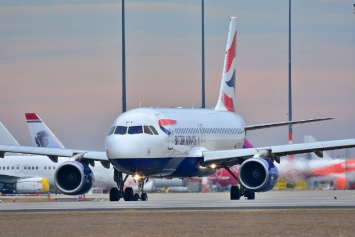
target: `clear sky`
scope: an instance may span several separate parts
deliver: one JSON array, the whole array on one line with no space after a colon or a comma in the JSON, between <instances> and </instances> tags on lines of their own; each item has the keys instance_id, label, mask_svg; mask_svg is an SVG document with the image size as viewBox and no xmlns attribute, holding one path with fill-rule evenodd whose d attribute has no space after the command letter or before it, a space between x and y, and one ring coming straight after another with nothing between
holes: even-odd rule
<instances>
[{"instance_id":1,"label":"clear sky","mask_svg":"<svg viewBox=\"0 0 355 237\"><path fill-rule=\"evenodd\" d=\"M113 120L121 111L121 1L40 1L0 1L0 112L0 119L21 144L30 145L30 139L24 116L24 112L36 112L55 133L65 146L72 148L103 150L105 136ZM292 0L292 67L293 89L293 120L323 117L335 117L335 120L314 124L294 126L294 142L302 142L304 134L312 134L319 140L355 138L355 25L354 2L349 0ZM236 110L245 117L248 124L288 121L288 0L259 1L225 0L221 1L205 0L205 19L206 107L215 107L218 95L229 21L230 16L238 16L238 34L237 53L238 61L236 89L237 97ZM127 81L127 109L143 106L175 107L197 107L201 106L201 0L136 1L126 0L126 59ZM288 144L288 127L249 132L248 137L255 146Z\"/></svg>"}]
</instances>

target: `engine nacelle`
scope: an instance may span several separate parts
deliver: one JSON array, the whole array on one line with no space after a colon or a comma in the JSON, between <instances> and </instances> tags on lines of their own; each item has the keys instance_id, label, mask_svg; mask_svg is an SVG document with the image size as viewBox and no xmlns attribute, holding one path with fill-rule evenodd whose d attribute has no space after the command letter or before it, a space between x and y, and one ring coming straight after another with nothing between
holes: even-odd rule
<instances>
[{"instance_id":1,"label":"engine nacelle","mask_svg":"<svg viewBox=\"0 0 355 237\"><path fill-rule=\"evenodd\" d=\"M55 184L59 191L64 194L71 195L79 195L87 193L91 189L94 182L94 175L91 169L85 164L75 161L67 161L60 165L57 169L54 176L54 180Z\"/></svg>"},{"instance_id":2,"label":"engine nacelle","mask_svg":"<svg viewBox=\"0 0 355 237\"><path fill-rule=\"evenodd\" d=\"M256 192L265 192L273 189L277 182L279 176L277 167L271 162L267 160L260 158L251 158L242 163L239 169L239 180L242 185L247 189Z\"/></svg>"},{"instance_id":3,"label":"engine nacelle","mask_svg":"<svg viewBox=\"0 0 355 237\"><path fill-rule=\"evenodd\" d=\"M35 178L29 178L21 179L16 182L16 192L19 193L31 193L44 192L48 192L50 187L49 182L47 178L37 177Z\"/></svg>"}]
</instances>

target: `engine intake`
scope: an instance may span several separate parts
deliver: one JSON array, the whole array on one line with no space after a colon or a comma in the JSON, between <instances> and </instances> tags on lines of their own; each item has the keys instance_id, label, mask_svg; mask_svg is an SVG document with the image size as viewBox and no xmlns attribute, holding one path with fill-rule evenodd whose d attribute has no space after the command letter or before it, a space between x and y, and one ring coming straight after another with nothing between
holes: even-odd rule
<instances>
[{"instance_id":1,"label":"engine intake","mask_svg":"<svg viewBox=\"0 0 355 237\"><path fill-rule=\"evenodd\" d=\"M277 184L278 176L278 170L276 166L271 162L267 160L260 158L251 158L242 163L239 169L239 180L242 185L247 189L256 192L265 192L271 190Z\"/></svg>"},{"instance_id":2,"label":"engine intake","mask_svg":"<svg viewBox=\"0 0 355 237\"><path fill-rule=\"evenodd\" d=\"M85 164L75 161L67 161L60 165L57 169L54 176L54 181L56 186L63 194L72 195L79 195L87 193L91 188L94 182L94 175L91 169Z\"/></svg>"}]
</instances>

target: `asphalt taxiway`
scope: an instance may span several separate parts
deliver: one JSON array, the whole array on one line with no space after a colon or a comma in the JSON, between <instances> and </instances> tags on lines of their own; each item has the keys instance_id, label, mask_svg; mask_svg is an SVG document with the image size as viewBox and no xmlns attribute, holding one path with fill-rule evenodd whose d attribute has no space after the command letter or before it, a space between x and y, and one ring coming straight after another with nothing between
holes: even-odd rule
<instances>
[{"instance_id":1,"label":"asphalt taxiway","mask_svg":"<svg viewBox=\"0 0 355 237\"><path fill-rule=\"evenodd\" d=\"M2 203L0 203L0 211L24 211L28 212L35 211L95 211L131 210L133 209L142 210L227 210L260 209L306 209L315 208L319 209L328 208L344 208L355 209L355 191L325 190L310 190L306 191L273 191L265 193L256 193L256 200L247 200L243 198L234 201L230 200L228 192L222 193L148 193L149 201L124 202L122 199L118 202L110 202L108 199L108 194L98 194L86 195L86 199L78 202L78 197L73 197L62 195L52 195L50 200L42 201L31 200L27 197L20 196L12 197L2 197ZM14 199L14 202L5 202L6 199ZM26 198L28 202L21 202L21 198ZM34 199L40 197L29 197Z\"/></svg>"}]
</instances>

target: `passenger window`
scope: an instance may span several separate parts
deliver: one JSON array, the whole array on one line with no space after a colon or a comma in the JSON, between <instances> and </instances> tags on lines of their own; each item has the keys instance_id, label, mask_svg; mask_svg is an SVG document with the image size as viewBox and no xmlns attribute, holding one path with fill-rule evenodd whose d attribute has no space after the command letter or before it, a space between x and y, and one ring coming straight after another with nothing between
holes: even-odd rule
<instances>
[{"instance_id":1,"label":"passenger window","mask_svg":"<svg viewBox=\"0 0 355 237\"><path fill-rule=\"evenodd\" d=\"M156 129L154 128L156 127L150 126L149 126L152 132L156 135L158 135L158 133Z\"/></svg>"},{"instance_id":2,"label":"passenger window","mask_svg":"<svg viewBox=\"0 0 355 237\"><path fill-rule=\"evenodd\" d=\"M144 129L144 133L148 134L153 135L153 133L148 126L144 126L143 129Z\"/></svg>"},{"instance_id":3,"label":"passenger window","mask_svg":"<svg viewBox=\"0 0 355 237\"><path fill-rule=\"evenodd\" d=\"M142 126L132 126L128 128L128 134L139 134L143 133Z\"/></svg>"},{"instance_id":4,"label":"passenger window","mask_svg":"<svg viewBox=\"0 0 355 237\"><path fill-rule=\"evenodd\" d=\"M126 134L127 130L127 127L123 126L117 126L115 131L114 134L122 135Z\"/></svg>"},{"instance_id":5,"label":"passenger window","mask_svg":"<svg viewBox=\"0 0 355 237\"><path fill-rule=\"evenodd\" d=\"M114 127L116 126L112 127L109 131L107 135L108 136L112 134L113 134L114 131L116 127Z\"/></svg>"}]
</instances>

